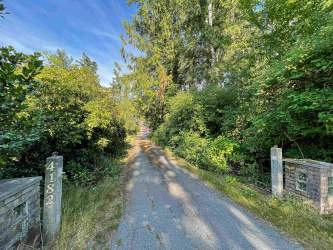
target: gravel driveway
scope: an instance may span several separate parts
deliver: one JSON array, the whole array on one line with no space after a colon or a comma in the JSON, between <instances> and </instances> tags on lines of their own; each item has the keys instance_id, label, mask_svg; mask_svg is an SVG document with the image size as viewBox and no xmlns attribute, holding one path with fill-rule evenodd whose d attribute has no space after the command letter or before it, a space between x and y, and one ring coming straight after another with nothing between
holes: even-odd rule
<instances>
[{"instance_id":1,"label":"gravel driveway","mask_svg":"<svg viewBox=\"0 0 333 250\"><path fill-rule=\"evenodd\" d=\"M194 176L186 171L170 163L163 155L160 160L166 164L155 164L151 162L146 154L138 144L135 157L132 164L132 175L127 185L128 199L125 212L118 230L112 242L112 249L189 249L303 249L296 242L291 240L266 223L256 218L221 194L209 188Z\"/></svg>"}]
</instances>

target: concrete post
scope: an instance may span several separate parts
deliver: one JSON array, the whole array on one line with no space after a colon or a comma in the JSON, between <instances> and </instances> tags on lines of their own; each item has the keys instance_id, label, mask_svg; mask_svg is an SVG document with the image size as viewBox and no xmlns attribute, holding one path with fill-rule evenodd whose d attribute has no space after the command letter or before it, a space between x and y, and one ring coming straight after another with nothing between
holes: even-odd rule
<instances>
[{"instance_id":1,"label":"concrete post","mask_svg":"<svg viewBox=\"0 0 333 250\"><path fill-rule=\"evenodd\" d=\"M63 156L58 156L55 152L52 157L47 158L45 177L44 199L43 222L43 240L47 243L55 239L60 229L61 215L61 206L62 186Z\"/></svg>"},{"instance_id":2,"label":"concrete post","mask_svg":"<svg viewBox=\"0 0 333 250\"><path fill-rule=\"evenodd\" d=\"M271 176L272 194L276 196L282 196L283 192L283 170L282 153L282 149L276 146L272 148L271 149Z\"/></svg>"}]
</instances>

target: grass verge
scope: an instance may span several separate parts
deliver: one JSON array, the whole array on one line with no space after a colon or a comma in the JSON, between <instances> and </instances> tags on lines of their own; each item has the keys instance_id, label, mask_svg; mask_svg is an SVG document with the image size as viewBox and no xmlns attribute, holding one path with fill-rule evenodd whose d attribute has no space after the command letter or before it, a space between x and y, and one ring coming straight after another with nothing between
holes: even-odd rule
<instances>
[{"instance_id":1,"label":"grass verge","mask_svg":"<svg viewBox=\"0 0 333 250\"><path fill-rule=\"evenodd\" d=\"M112 159L107 157L102 160L101 164L107 164L108 168L114 171L113 177L108 177L102 178L94 187L84 187L65 182L63 187L62 210L62 222L59 237L51 248L54 249L100 249L109 248L109 244L111 239L112 234L118 226L123 210L124 200L122 186L123 180L125 177L125 170L122 166L126 165L127 159Z\"/></svg>"},{"instance_id":2,"label":"grass verge","mask_svg":"<svg viewBox=\"0 0 333 250\"><path fill-rule=\"evenodd\" d=\"M290 196L279 199L271 196L263 194L241 182L240 180L233 176L222 176L215 173L200 169L197 167L174 155L170 150L166 149L165 152L169 159L179 166L186 169L197 176L209 185L217 190L222 192L235 202L244 207L258 217L262 218L297 240L307 248L314 249L332 249L333 243L333 215L321 215L308 204L306 204L300 200Z\"/></svg>"}]
</instances>

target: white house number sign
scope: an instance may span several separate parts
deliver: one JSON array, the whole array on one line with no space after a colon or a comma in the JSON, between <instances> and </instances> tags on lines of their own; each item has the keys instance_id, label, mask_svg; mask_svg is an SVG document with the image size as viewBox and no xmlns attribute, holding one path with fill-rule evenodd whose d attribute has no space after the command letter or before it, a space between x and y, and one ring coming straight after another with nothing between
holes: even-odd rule
<instances>
[{"instance_id":1,"label":"white house number sign","mask_svg":"<svg viewBox=\"0 0 333 250\"><path fill-rule=\"evenodd\" d=\"M49 182L46 187L46 206L50 207L51 206L54 204L54 194L55 186L54 182L55 176L55 168L54 163L52 160L49 165L48 163L47 169L47 173L49 176Z\"/></svg>"}]
</instances>

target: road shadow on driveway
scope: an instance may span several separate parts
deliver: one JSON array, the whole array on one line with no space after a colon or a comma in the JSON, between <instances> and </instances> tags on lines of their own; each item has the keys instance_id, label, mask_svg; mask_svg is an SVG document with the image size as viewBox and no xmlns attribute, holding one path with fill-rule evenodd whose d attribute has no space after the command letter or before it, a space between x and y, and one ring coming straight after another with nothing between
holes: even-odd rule
<instances>
[{"instance_id":1,"label":"road shadow on driveway","mask_svg":"<svg viewBox=\"0 0 333 250\"><path fill-rule=\"evenodd\" d=\"M128 200L124 217L119 227L116 239L112 244L112 249L302 249L300 245L289 239L268 224L256 218L221 194L204 185L198 178L171 163L160 148L155 146L146 140L140 140L135 157L132 163L132 176L127 185Z\"/></svg>"}]
</instances>

